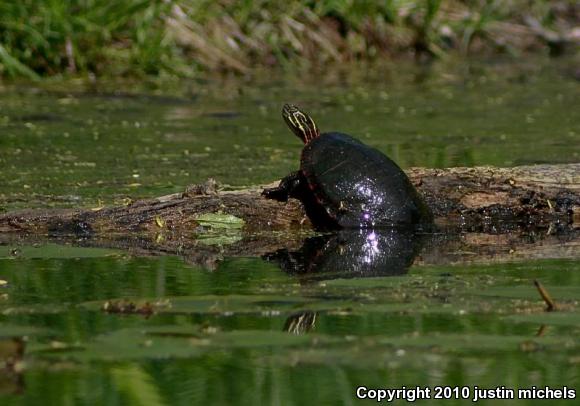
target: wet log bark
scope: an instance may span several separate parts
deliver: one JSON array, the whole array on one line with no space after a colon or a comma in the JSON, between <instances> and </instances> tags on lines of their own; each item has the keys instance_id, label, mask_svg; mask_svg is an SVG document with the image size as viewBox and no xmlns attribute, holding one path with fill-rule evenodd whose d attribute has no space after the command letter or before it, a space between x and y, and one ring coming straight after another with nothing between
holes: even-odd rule
<instances>
[{"instance_id":1,"label":"wet log bark","mask_svg":"<svg viewBox=\"0 0 580 406\"><path fill-rule=\"evenodd\" d=\"M534 228L576 228L580 222L580 164L542 165L509 168L483 167L438 169L412 168L407 173L432 210L439 225L457 230L485 232L496 232ZM143 235L171 234L180 238L194 238L194 231L200 227L199 216L208 213L220 213L232 215L244 221L244 232L261 232L267 230L309 229L310 225L299 202L292 199L286 204L265 199L260 195L261 187L237 191L217 191L211 183L188 188L185 192L139 201L123 206L88 209L23 210L0 215L0 233L23 233L41 235L72 235L87 236L136 233Z\"/></svg>"}]
</instances>

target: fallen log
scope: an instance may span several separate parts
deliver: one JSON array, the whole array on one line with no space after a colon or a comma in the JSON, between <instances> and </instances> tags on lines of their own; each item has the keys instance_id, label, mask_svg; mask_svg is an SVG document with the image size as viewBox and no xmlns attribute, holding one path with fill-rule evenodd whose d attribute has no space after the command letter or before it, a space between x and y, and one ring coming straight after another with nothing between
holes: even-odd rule
<instances>
[{"instance_id":1,"label":"fallen log","mask_svg":"<svg viewBox=\"0 0 580 406\"><path fill-rule=\"evenodd\" d=\"M580 164L541 165L506 168L486 167L437 169L413 168L406 172L434 213L436 224L450 229L477 232L496 232L544 228L552 230L576 228L580 222ZM201 226L200 216L211 212L234 216L242 221L244 232L271 230L307 229L311 227L299 202L293 199L285 204L263 198L260 194L262 187L251 188L239 191L220 191L209 181L205 184L191 187L184 192L155 198L136 201L122 206L88 209L23 210L0 215L0 233L22 233L42 235L72 235L87 236L134 233L155 235L161 232L188 238L194 238L194 231Z\"/></svg>"}]
</instances>

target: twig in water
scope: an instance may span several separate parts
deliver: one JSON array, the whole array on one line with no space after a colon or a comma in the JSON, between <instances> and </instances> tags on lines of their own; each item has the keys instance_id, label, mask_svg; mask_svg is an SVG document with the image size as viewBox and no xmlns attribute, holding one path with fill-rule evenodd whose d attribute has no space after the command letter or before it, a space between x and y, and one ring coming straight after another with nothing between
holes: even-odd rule
<instances>
[{"instance_id":1,"label":"twig in water","mask_svg":"<svg viewBox=\"0 0 580 406\"><path fill-rule=\"evenodd\" d=\"M544 335L548 329L546 325L544 324L542 324L536 333L535 337L540 337L544 336Z\"/></svg>"},{"instance_id":2,"label":"twig in water","mask_svg":"<svg viewBox=\"0 0 580 406\"><path fill-rule=\"evenodd\" d=\"M546 310L547 312L557 310L556 304L555 303L552 299L547 291L538 280L534 279L534 285L535 285L540 295L546 304L547 305Z\"/></svg>"}]
</instances>

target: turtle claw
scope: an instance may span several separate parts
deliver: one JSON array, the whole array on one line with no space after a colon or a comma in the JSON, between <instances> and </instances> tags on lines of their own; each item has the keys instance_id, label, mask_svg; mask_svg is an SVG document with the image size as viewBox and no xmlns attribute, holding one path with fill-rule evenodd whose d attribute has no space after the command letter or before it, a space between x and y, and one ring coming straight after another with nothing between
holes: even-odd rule
<instances>
[{"instance_id":1,"label":"turtle claw","mask_svg":"<svg viewBox=\"0 0 580 406\"><path fill-rule=\"evenodd\" d=\"M262 191L262 195L269 199L276 200L282 202L287 202L290 197L297 197L297 193L300 191L302 186L304 186L303 177L299 170L291 173L280 181L280 183L277 187L273 188L267 188Z\"/></svg>"},{"instance_id":2,"label":"turtle claw","mask_svg":"<svg viewBox=\"0 0 580 406\"><path fill-rule=\"evenodd\" d=\"M286 202L288 199L288 192L286 189L279 187L275 187L277 188L270 188L264 189L261 193L261 195L268 199L276 200L282 202Z\"/></svg>"}]
</instances>

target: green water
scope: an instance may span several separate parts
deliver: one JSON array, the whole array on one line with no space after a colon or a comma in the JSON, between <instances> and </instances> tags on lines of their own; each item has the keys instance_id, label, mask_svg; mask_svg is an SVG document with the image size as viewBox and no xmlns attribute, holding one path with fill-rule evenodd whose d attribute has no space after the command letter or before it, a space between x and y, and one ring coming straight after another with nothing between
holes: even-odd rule
<instances>
[{"instance_id":1,"label":"green water","mask_svg":"<svg viewBox=\"0 0 580 406\"><path fill-rule=\"evenodd\" d=\"M357 388L469 387L471 399L475 388L575 388L576 400L561 400L562 404L574 404L580 395L580 265L577 245L555 258L476 264L429 261L425 252L437 252L438 242L426 244L407 273L369 278L340 274L305 275L290 272L264 257L225 257L209 268L176 256L138 256L120 250L77 247L76 243L61 244L42 240L0 240L0 335L0 405L32 404L146 405L201 404L352 404ZM580 158L580 84L569 74L569 63L447 65L420 69L409 66L365 73L341 73L296 79L270 74L250 82L239 78L185 83L162 90L144 87L115 93L113 85L104 84L97 94L72 83L66 92L56 85L13 84L0 89L0 211L26 207L88 207L183 190L185 185L213 177L229 188L272 181L297 167L300 143L285 127L278 110L285 101L300 104L315 117L322 129L350 132L387 153L403 166L433 167L578 162ZM562 307L558 312L546 313L532 280L538 279ZM102 310L123 300L134 303L143 314L120 314Z\"/></svg>"},{"instance_id":2,"label":"green water","mask_svg":"<svg viewBox=\"0 0 580 406\"><path fill-rule=\"evenodd\" d=\"M319 78L307 77L297 83L296 77L265 75L248 82L237 79L185 83L154 90L146 89L116 91L113 84L102 84L98 94L81 86L66 91L57 86L45 90L23 85L8 86L0 94L0 208L55 205L62 206L92 205L103 202L182 191L185 185L213 177L224 185L239 186L270 182L297 168L301 143L286 127L280 115L281 106L288 101L299 104L315 118L323 132L337 130L352 134L385 152L403 167L419 166L434 167L489 165L511 166L535 163L579 162L580 158L580 131L578 83L569 73L571 62L556 65L533 63L515 65L491 64L436 66L430 69L407 66L370 71L365 74L323 75Z\"/></svg>"}]
</instances>

